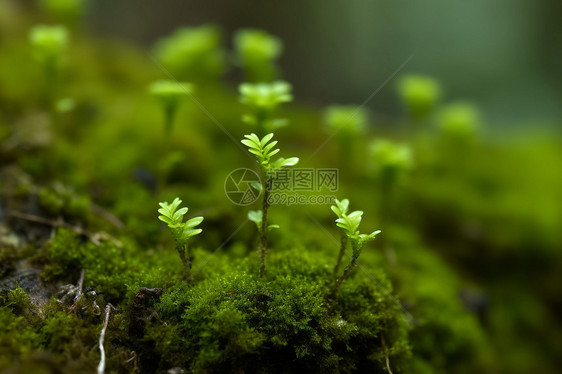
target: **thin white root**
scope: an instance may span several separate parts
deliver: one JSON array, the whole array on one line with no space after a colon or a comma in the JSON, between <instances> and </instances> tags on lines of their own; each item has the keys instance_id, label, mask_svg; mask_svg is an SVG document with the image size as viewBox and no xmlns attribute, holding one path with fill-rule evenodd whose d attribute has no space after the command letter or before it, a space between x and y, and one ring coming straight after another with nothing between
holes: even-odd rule
<instances>
[{"instance_id":1,"label":"thin white root","mask_svg":"<svg viewBox=\"0 0 562 374\"><path fill-rule=\"evenodd\" d=\"M389 374L393 374L393 373L390 367L390 364L388 354L386 357L386 366L389 373Z\"/></svg>"},{"instance_id":2,"label":"thin white root","mask_svg":"<svg viewBox=\"0 0 562 374\"><path fill-rule=\"evenodd\" d=\"M388 352L388 350L385 343L384 337L382 337L382 342L383 348L385 352L385 359L386 367L388 371L389 374L393 374L392 370L391 370L389 357Z\"/></svg>"},{"instance_id":3,"label":"thin white root","mask_svg":"<svg viewBox=\"0 0 562 374\"><path fill-rule=\"evenodd\" d=\"M105 335L109 320L110 314L111 309L117 310L115 309L117 308L113 307L109 302L106 306L105 311L105 318L104 325L101 331L100 335L99 344L100 354L101 356L97 371L98 374L104 374L105 368L105 353L103 344L104 342Z\"/></svg>"}]
</instances>

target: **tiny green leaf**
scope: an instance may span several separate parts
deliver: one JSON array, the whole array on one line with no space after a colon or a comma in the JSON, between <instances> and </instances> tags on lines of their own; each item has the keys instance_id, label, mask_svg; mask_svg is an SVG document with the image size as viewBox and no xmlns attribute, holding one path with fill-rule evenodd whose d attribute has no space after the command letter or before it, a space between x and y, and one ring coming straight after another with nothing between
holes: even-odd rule
<instances>
[{"instance_id":1,"label":"tiny green leaf","mask_svg":"<svg viewBox=\"0 0 562 374\"><path fill-rule=\"evenodd\" d=\"M251 187L255 188L260 194L263 192L263 185L259 182L252 182L250 183Z\"/></svg>"},{"instance_id":2,"label":"tiny green leaf","mask_svg":"<svg viewBox=\"0 0 562 374\"><path fill-rule=\"evenodd\" d=\"M261 228L262 220L263 215L261 210L252 210L248 212L248 219L249 219L255 223L259 230Z\"/></svg>"},{"instance_id":3,"label":"tiny green leaf","mask_svg":"<svg viewBox=\"0 0 562 374\"><path fill-rule=\"evenodd\" d=\"M192 218L185 222L185 227L190 228L192 228L200 224L204 219L203 217L199 216L200 217L196 217Z\"/></svg>"},{"instance_id":4,"label":"tiny green leaf","mask_svg":"<svg viewBox=\"0 0 562 374\"><path fill-rule=\"evenodd\" d=\"M286 158L280 158L277 160L271 165L273 169L280 169L284 167L297 165L296 164L299 162L299 158L295 157L291 157L293 158L284 159Z\"/></svg>"},{"instance_id":5,"label":"tiny green leaf","mask_svg":"<svg viewBox=\"0 0 562 374\"><path fill-rule=\"evenodd\" d=\"M347 214L348 209L349 205L349 201L348 199L344 199L340 201L336 199L335 201L335 205L331 205L331 209L339 218L343 217L343 215Z\"/></svg>"}]
</instances>

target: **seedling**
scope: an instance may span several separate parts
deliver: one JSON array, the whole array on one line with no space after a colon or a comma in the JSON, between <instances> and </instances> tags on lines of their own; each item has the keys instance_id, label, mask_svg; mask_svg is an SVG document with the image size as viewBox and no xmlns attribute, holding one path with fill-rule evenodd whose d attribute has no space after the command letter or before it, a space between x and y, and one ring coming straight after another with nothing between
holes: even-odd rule
<instances>
[{"instance_id":1,"label":"seedling","mask_svg":"<svg viewBox=\"0 0 562 374\"><path fill-rule=\"evenodd\" d=\"M151 84L149 88L150 93L159 101L162 106L164 114L164 126L167 136L171 133L175 116L181 100L183 97L192 92L194 88L192 84L184 82L177 82L169 80L160 80Z\"/></svg>"},{"instance_id":2,"label":"seedling","mask_svg":"<svg viewBox=\"0 0 562 374\"><path fill-rule=\"evenodd\" d=\"M275 65L275 60L281 55L283 47L281 40L265 31L253 29L242 29L237 32L234 37L234 45L236 49L238 61L244 66L248 82L268 82L274 80L277 75L277 69Z\"/></svg>"},{"instance_id":3,"label":"seedling","mask_svg":"<svg viewBox=\"0 0 562 374\"><path fill-rule=\"evenodd\" d=\"M219 28L213 25L203 25L198 27L184 27L177 30L171 35L159 41L156 45L154 49L155 56L162 65L176 77L181 80L187 80L195 82L206 82L214 80L226 70L226 55L224 51L221 47L222 39L221 33Z\"/></svg>"},{"instance_id":4,"label":"seedling","mask_svg":"<svg viewBox=\"0 0 562 374\"><path fill-rule=\"evenodd\" d=\"M51 106L57 90L59 81L60 70L62 66L62 62L68 45L69 34L66 28L62 26L53 26L39 25L32 28L29 34L29 40L32 47L34 55L37 60L42 66L46 81L46 95L49 106Z\"/></svg>"},{"instance_id":5,"label":"seedling","mask_svg":"<svg viewBox=\"0 0 562 374\"><path fill-rule=\"evenodd\" d=\"M354 211L348 214L349 201L345 199L341 201L336 200L336 204L331 207L332 211L337 215L336 224L342 231L342 239L338 261L336 264L335 273L336 273L346 248L347 241L351 242L352 252L352 257L350 262L345 268L343 273L336 281L331 293L334 296L344 280L348 278L357 263L357 260L361 253L365 243L373 240L380 233L380 229L369 234L361 234L358 229L362 219L363 211ZM346 237L345 242L343 236Z\"/></svg>"},{"instance_id":6,"label":"seedling","mask_svg":"<svg viewBox=\"0 0 562 374\"><path fill-rule=\"evenodd\" d=\"M341 157L345 165L353 165L353 157L355 149L357 148L355 144L360 135L365 131L367 123L367 112L363 109L356 106L331 106L326 108L324 115L324 121L329 131L339 140Z\"/></svg>"},{"instance_id":7,"label":"seedling","mask_svg":"<svg viewBox=\"0 0 562 374\"><path fill-rule=\"evenodd\" d=\"M463 102L459 102L457 103L449 104L441 110L438 124L442 132L445 136L462 142L473 138L477 131L479 126L479 114L477 109L469 103Z\"/></svg>"},{"instance_id":8,"label":"seedling","mask_svg":"<svg viewBox=\"0 0 562 374\"><path fill-rule=\"evenodd\" d=\"M437 125L441 135L438 145L440 148L440 158L439 162L441 170L451 173L461 173L465 171L472 156L473 149L472 147L477 139L478 132L480 127L480 117L477 108L471 104L466 102L459 102L446 105L437 116Z\"/></svg>"},{"instance_id":9,"label":"seedling","mask_svg":"<svg viewBox=\"0 0 562 374\"><path fill-rule=\"evenodd\" d=\"M249 152L254 154L260 166L265 179L265 187L259 183L252 184L263 195L262 206L262 210L256 210L248 212L248 218L255 223L258 229L260 240L259 248L261 261L260 268L260 277L263 277L265 269L265 258L268 247L268 231L280 227L277 225L268 225L267 218L268 209L270 204L269 199L270 190L277 170L287 167L296 165L300 160L296 157L286 158L280 158L272 162L271 157L278 153L280 149L274 149L278 141L270 142L273 137L273 133L268 134L261 139L255 134L246 135L241 142L248 147Z\"/></svg>"},{"instance_id":10,"label":"seedling","mask_svg":"<svg viewBox=\"0 0 562 374\"><path fill-rule=\"evenodd\" d=\"M189 252L188 240L192 237L202 232L202 229L196 227L203 221L204 217L195 217L183 222L183 218L189 209L185 207L177 209L182 202L177 196L172 203L160 202L159 204L161 208L157 210L161 214L158 218L167 224L173 234L175 241L175 245L185 269L185 276L186 280L191 280L191 275L192 261L190 251Z\"/></svg>"},{"instance_id":11,"label":"seedling","mask_svg":"<svg viewBox=\"0 0 562 374\"><path fill-rule=\"evenodd\" d=\"M393 192L398 182L403 175L413 167L413 160L411 148L407 145L398 143L385 139L377 139L371 143L370 151L374 166L379 182L380 190L379 203L379 217L384 218L392 211Z\"/></svg>"},{"instance_id":12,"label":"seedling","mask_svg":"<svg viewBox=\"0 0 562 374\"><path fill-rule=\"evenodd\" d=\"M288 102L292 101L293 97L291 93L292 87L289 83L282 81L278 81L270 83L257 83L259 84L244 83L239 86L240 98L240 102L247 105L251 109L251 113L247 114L242 117L242 121L256 127L259 135L285 126L289 123L286 119L272 118L273 111L282 103Z\"/></svg>"},{"instance_id":13,"label":"seedling","mask_svg":"<svg viewBox=\"0 0 562 374\"><path fill-rule=\"evenodd\" d=\"M417 119L421 119L427 117L435 107L441 95L441 88L435 80L429 77L418 75L406 75L400 79L398 86L399 93L403 100L411 116Z\"/></svg>"},{"instance_id":14,"label":"seedling","mask_svg":"<svg viewBox=\"0 0 562 374\"><path fill-rule=\"evenodd\" d=\"M410 147L407 145L398 143L385 139L377 139L372 142L370 148L373 160L374 160L375 168L380 174L396 174L402 171L406 171L411 169L413 164L412 152Z\"/></svg>"}]
</instances>

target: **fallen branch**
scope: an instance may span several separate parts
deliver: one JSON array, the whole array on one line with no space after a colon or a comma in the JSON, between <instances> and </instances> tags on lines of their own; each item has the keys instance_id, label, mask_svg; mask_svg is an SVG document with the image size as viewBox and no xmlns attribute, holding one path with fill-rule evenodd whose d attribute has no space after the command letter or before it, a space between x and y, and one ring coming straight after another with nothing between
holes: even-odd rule
<instances>
[{"instance_id":1,"label":"fallen branch","mask_svg":"<svg viewBox=\"0 0 562 374\"><path fill-rule=\"evenodd\" d=\"M56 220L51 219L35 215L17 211L11 210L6 213L11 216L28 221L42 224L47 225L53 227L61 227L68 228L80 235L84 235L89 238L91 242L98 246L99 246L102 240L107 240L113 242L116 246L121 247L121 242L104 232L92 233L78 226L72 225L63 221L60 217Z\"/></svg>"},{"instance_id":2,"label":"fallen branch","mask_svg":"<svg viewBox=\"0 0 562 374\"><path fill-rule=\"evenodd\" d=\"M92 203L90 206L92 212L110 223L117 228L121 230L125 227L124 223L116 216L111 213L100 206L96 204Z\"/></svg>"},{"instance_id":3,"label":"fallen branch","mask_svg":"<svg viewBox=\"0 0 562 374\"><path fill-rule=\"evenodd\" d=\"M393 374L392 370L391 370L389 357L388 350L387 346L386 346L384 337L382 337L382 342L383 348L385 352L385 359L386 367L388 371L389 374Z\"/></svg>"},{"instance_id":4,"label":"fallen branch","mask_svg":"<svg viewBox=\"0 0 562 374\"><path fill-rule=\"evenodd\" d=\"M83 269L82 268L80 275L80 276L76 290L76 296L75 296L73 301L74 303L71 309L74 310L82 297L83 293L82 294L84 278L85 274L85 270Z\"/></svg>"},{"instance_id":5,"label":"fallen branch","mask_svg":"<svg viewBox=\"0 0 562 374\"><path fill-rule=\"evenodd\" d=\"M70 310L75 311L78 303L82 297L83 293L82 293L85 271L86 270L82 269L80 275L77 285L75 286L72 284L65 285L57 294L56 296L62 295L57 301L63 304L71 304Z\"/></svg>"}]
</instances>

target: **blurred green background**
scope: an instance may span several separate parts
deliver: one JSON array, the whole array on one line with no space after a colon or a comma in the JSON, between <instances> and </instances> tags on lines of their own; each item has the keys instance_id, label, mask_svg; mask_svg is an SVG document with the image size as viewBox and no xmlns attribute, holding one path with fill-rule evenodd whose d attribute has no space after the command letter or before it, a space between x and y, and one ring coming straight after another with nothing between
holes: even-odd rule
<instances>
[{"instance_id":1,"label":"blurred green background","mask_svg":"<svg viewBox=\"0 0 562 374\"><path fill-rule=\"evenodd\" d=\"M122 38L147 46L181 25L197 25L211 22L219 25L227 36L239 28L250 27L261 28L281 38L286 46L280 62L284 78L294 84L296 96L302 101L315 105L361 103L410 56L415 55L402 71L427 74L447 83L445 97L456 99L469 98L480 106L491 124L505 128L556 126L556 119L561 118L562 86L562 25L559 21L562 5L559 1L547 0L450 1L446 0L412 1L375 0L326 1L314 0L290 1L233 1L223 0L210 2L175 0L153 1L147 0L93 1L85 22L98 33ZM367 106L380 115L394 115L401 110L390 87L381 91Z\"/></svg>"}]
</instances>

